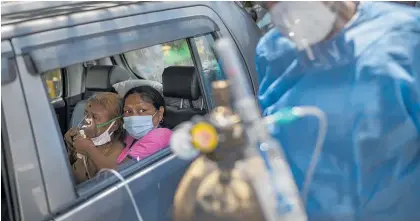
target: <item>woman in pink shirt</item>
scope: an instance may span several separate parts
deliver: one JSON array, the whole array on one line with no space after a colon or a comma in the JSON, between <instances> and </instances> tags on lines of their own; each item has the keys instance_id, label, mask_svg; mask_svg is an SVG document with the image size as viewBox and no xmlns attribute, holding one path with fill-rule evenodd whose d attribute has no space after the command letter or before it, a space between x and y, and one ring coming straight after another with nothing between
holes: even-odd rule
<instances>
[{"instance_id":1,"label":"woman in pink shirt","mask_svg":"<svg viewBox=\"0 0 420 221\"><path fill-rule=\"evenodd\" d=\"M150 86L141 86L130 89L123 98L124 104L123 110L124 122L123 126L127 133L125 140L125 147L117 159L118 165L128 158L134 159L138 161L147 157L168 146L172 132L170 129L160 127L165 115L165 104L164 99L160 93L157 90Z\"/></svg>"}]
</instances>

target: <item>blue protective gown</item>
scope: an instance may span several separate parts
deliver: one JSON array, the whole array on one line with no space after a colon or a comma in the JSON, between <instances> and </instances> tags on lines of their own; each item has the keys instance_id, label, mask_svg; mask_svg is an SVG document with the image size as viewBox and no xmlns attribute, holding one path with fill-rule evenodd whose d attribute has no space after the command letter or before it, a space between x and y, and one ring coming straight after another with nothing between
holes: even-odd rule
<instances>
[{"instance_id":1,"label":"blue protective gown","mask_svg":"<svg viewBox=\"0 0 420 221\"><path fill-rule=\"evenodd\" d=\"M413 7L400 6L395 4L375 2L361 2L358 7L357 18L330 40L313 46L316 61L309 61L305 53L296 50L294 44L274 29L267 33L258 44L256 60L260 86L258 96L264 115L269 115L284 107L305 105L316 106L323 110L328 118L328 131L322 153L310 187L308 200L306 207L310 220L353 221L403 221L420 220L420 10ZM278 125L271 129L272 134L281 142L298 186L301 190L314 147L318 131L318 122L316 118L309 117L300 119L288 125Z\"/></svg>"}]
</instances>

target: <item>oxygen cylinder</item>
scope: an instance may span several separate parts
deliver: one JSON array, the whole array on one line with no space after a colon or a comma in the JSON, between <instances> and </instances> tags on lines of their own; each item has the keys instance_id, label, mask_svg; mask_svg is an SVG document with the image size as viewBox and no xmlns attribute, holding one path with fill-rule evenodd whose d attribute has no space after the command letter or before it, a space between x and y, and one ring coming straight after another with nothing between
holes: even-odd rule
<instances>
[{"instance_id":1,"label":"oxygen cylinder","mask_svg":"<svg viewBox=\"0 0 420 221\"><path fill-rule=\"evenodd\" d=\"M197 117L192 120L192 127L188 130L179 130L188 132L190 138L185 142L190 142L192 146L200 151L201 155L196 159L192 163L179 184L174 201L174 221L240 221L244 220L251 221L266 221L254 188L248 174L243 169L240 165L243 160L244 146L248 143L238 116L231 110L229 102L229 90L227 81L217 81L212 84L213 90L213 95L216 107L211 113L204 117Z\"/></svg>"},{"instance_id":2,"label":"oxygen cylinder","mask_svg":"<svg viewBox=\"0 0 420 221\"><path fill-rule=\"evenodd\" d=\"M233 43L227 39L221 39L216 42L215 47L222 67L229 80L229 86L226 80L213 83L213 96L217 106L205 117L196 117L191 121L182 125L174 131L171 141L171 148L181 159L190 159L200 153L200 157L195 160L185 174L179 185L175 198L174 221L211 220L242 220L287 221L307 221L307 216L302 199L287 161L283 153L280 143L271 136L267 129L266 121L262 117L254 96L249 87L247 78ZM276 121L291 121L297 117L293 110L286 110L266 119L276 118ZM233 96L234 113L229 102L230 92ZM309 183L312 175L308 175L305 186ZM311 160L311 169L316 164L316 160ZM321 148L317 148L317 154Z\"/></svg>"}]
</instances>

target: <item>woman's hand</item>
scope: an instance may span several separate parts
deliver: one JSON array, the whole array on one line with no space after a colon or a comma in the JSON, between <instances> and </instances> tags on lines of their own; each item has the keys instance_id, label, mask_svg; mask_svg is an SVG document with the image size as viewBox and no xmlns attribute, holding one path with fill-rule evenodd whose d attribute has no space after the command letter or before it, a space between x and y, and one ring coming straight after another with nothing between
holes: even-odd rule
<instances>
[{"instance_id":1,"label":"woman's hand","mask_svg":"<svg viewBox=\"0 0 420 221\"><path fill-rule=\"evenodd\" d=\"M77 152L81 154L86 155L89 153L92 148L95 148L95 146L92 140L85 138L81 135L79 133L73 140L73 146Z\"/></svg>"}]
</instances>

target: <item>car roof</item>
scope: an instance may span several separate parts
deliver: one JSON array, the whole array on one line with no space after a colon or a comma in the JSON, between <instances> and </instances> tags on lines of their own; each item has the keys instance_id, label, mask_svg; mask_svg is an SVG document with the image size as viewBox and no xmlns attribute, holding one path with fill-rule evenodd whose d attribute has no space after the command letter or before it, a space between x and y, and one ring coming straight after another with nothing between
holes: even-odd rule
<instances>
[{"instance_id":1,"label":"car roof","mask_svg":"<svg viewBox=\"0 0 420 221\"><path fill-rule=\"evenodd\" d=\"M57 31L64 33L73 27L88 24L97 23L99 26L101 21L112 21L120 18L129 17L156 12L171 11L174 9L183 9L189 7L205 7L216 13L232 37L238 45L243 54L246 61L246 65L251 74L254 90L256 90L258 82L255 70L254 56L256 44L261 35L261 33L256 24L245 10L239 6L237 2L227 1L169 1L165 2L139 1L112 2L108 1L94 2L66 2L62 1L38 2L26 1L28 2L2 2L1 7L1 36L2 44L12 44L6 40L17 39L23 39L29 36L44 33Z\"/></svg>"},{"instance_id":2,"label":"car roof","mask_svg":"<svg viewBox=\"0 0 420 221\"><path fill-rule=\"evenodd\" d=\"M89 2L77 1L79 2L71 1L48 1L50 2L42 1L38 2L26 1L20 2L10 2L1 4L1 25L5 25L17 23L35 19L39 19L49 17L74 13L93 10L98 9L111 7L126 4L134 2Z\"/></svg>"},{"instance_id":3,"label":"car roof","mask_svg":"<svg viewBox=\"0 0 420 221\"><path fill-rule=\"evenodd\" d=\"M136 1L85 1L59 1L39 2L25 1L23 2L2 2L1 7L1 19L2 33L1 38L2 40L25 35L51 30L84 24L128 16L135 15L176 8L182 8L197 5L202 5L210 7L214 9L220 7L218 2L180 2L176 1L166 2Z\"/></svg>"}]
</instances>

